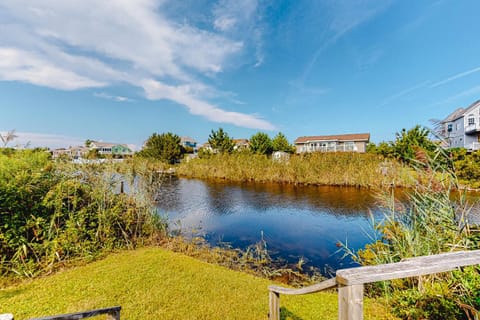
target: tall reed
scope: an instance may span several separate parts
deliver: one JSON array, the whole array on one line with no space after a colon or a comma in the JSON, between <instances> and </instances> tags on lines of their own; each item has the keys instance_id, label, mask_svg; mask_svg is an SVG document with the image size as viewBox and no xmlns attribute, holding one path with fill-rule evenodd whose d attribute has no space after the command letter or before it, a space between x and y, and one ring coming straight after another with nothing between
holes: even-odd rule
<instances>
[{"instance_id":1,"label":"tall reed","mask_svg":"<svg viewBox=\"0 0 480 320\"><path fill-rule=\"evenodd\" d=\"M235 181L277 182L282 183L345 186L376 187L389 186L412 186L415 182L409 173L410 169L393 160L384 159L380 156L371 154L349 153L315 153L300 155L292 155L289 160L277 161L263 155L257 155L246 152L213 155L209 158L190 160L179 165L177 169L178 174L185 177L198 178L214 178Z\"/></svg>"},{"instance_id":2,"label":"tall reed","mask_svg":"<svg viewBox=\"0 0 480 320\"><path fill-rule=\"evenodd\" d=\"M405 202L400 202L395 199L394 194L384 194L381 198L384 204L384 216L382 220L374 221L371 238L373 243L366 245L364 249L354 253L344 246L345 251L362 265L372 265L395 262L412 257L430 255L451 251L479 249L477 228L469 223L471 205L467 203L464 192L458 190L457 179L445 151L438 147L432 158L420 150L416 153L416 159L412 159L416 169L416 183ZM454 272L397 280L375 284L369 288L370 294L384 293L394 312L403 319L470 319L477 316L480 305L480 269L475 266ZM452 197L453 192L459 192L458 197Z\"/></svg>"}]
</instances>

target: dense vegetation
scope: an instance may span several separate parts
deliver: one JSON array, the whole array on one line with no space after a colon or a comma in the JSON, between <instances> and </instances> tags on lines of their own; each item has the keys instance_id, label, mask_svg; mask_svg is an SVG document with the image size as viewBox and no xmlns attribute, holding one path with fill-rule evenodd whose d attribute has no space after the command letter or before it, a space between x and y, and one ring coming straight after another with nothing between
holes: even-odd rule
<instances>
[{"instance_id":1,"label":"dense vegetation","mask_svg":"<svg viewBox=\"0 0 480 320\"><path fill-rule=\"evenodd\" d=\"M406 202L399 203L392 194L384 196L385 215L383 220L375 222L372 232L372 242L357 253L347 251L361 264L367 265L397 262L410 257L429 255L458 250L467 250L478 249L480 246L478 229L469 223L469 212L470 206L465 200L464 194L460 192L454 171L448 163L449 154L437 147L432 156L417 153L410 162L417 170L417 181ZM480 267L469 267L453 272L373 284L369 291L373 295L382 294L386 295L394 313L404 319L472 319L478 316L477 312L480 308ZM452 197L453 192L459 193L458 197Z\"/></svg>"},{"instance_id":2,"label":"dense vegetation","mask_svg":"<svg viewBox=\"0 0 480 320\"><path fill-rule=\"evenodd\" d=\"M52 162L47 152L40 150L30 150L16 151L12 149L2 149L0 155L0 273L24 276L34 276L39 273L50 271L60 264L67 263L73 259L91 259L105 251L117 248L132 248L164 233L165 225L152 210L152 199L146 199L143 184L133 176L143 171L132 166L127 169L114 164L88 165L74 165L64 162ZM120 176L126 184L135 182L136 192L119 193Z\"/></svg>"},{"instance_id":3,"label":"dense vegetation","mask_svg":"<svg viewBox=\"0 0 480 320\"><path fill-rule=\"evenodd\" d=\"M206 179L211 178L224 179L234 181L274 182L283 183L348 186L376 187L389 186L411 186L414 181L410 174L411 170L407 167L394 160L384 159L380 156L373 154L345 153L315 153L300 155L291 155L289 159L276 161L265 155L252 154L248 152L240 152L231 154L218 154L205 158L194 159L179 165L177 171L180 176Z\"/></svg>"}]
</instances>

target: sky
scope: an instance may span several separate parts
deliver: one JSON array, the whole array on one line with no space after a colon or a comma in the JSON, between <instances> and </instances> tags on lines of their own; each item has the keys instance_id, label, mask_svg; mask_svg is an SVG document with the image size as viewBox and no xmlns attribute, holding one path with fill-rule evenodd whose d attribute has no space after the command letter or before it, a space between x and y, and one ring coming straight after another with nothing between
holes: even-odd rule
<instances>
[{"instance_id":1,"label":"sky","mask_svg":"<svg viewBox=\"0 0 480 320\"><path fill-rule=\"evenodd\" d=\"M466 107L480 98L480 25L477 20L480 4L478 0L440 0L434 1L396 0L181 0L0 0L0 132L16 130L17 139L11 145L57 148L83 144L86 139L134 145L138 149L151 134L169 132L194 138L199 143L206 142L211 131L221 127L233 138L248 138L260 131L273 137L280 131L292 142L299 136L356 133L371 133L371 142L391 141L402 128L410 129L416 125L431 126L431 119L442 119L459 107Z\"/></svg>"}]
</instances>

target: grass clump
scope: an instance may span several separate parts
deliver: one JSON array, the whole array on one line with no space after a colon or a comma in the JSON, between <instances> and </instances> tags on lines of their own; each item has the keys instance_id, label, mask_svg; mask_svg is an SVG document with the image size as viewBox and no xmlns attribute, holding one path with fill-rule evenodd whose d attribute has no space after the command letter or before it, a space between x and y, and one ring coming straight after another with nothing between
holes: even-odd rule
<instances>
[{"instance_id":1,"label":"grass clump","mask_svg":"<svg viewBox=\"0 0 480 320\"><path fill-rule=\"evenodd\" d=\"M143 248L110 255L105 259L49 276L35 279L0 291L0 313L8 312L14 314L16 319L73 312L117 305L122 306L121 319L266 319L268 312L268 280L203 262L181 254L158 248ZM294 297L282 297L282 319L337 319L337 295L333 292L322 292L317 294ZM365 319L386 319L390 317L379 304L367 299Z\"/></svg>"}]
</instances>

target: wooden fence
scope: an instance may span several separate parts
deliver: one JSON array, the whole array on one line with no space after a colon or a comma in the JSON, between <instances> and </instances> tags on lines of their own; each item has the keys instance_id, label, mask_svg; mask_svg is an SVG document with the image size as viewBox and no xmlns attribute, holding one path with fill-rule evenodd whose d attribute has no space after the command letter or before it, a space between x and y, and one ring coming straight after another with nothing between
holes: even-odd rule
<instances>
[{"instance_id":1,"label":"wooden fence","mask_svg":"<svg viewBox=\"0 0 480 320\"><path fill-rule=\"evenodd\" d=\"M335 278L329 279L314 285L298 289L294 289L276 286L269 286L269 320L280 320L280 294L299 295L313 293L336 287L338 288L338 320L359 320L363 319L363 296L364 284L375 282L427 275L431 274L451 271L461 267L476 265L480 265L480 250L462 251L446 253L435 255L411 258L397 263L361 267L337 270Z\"/></svg>"}]
</instances>

